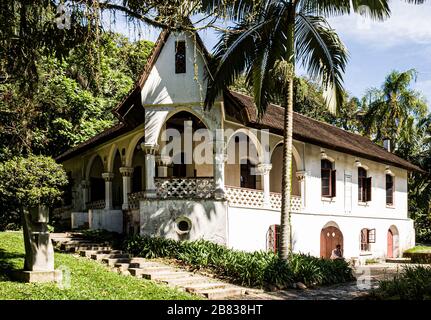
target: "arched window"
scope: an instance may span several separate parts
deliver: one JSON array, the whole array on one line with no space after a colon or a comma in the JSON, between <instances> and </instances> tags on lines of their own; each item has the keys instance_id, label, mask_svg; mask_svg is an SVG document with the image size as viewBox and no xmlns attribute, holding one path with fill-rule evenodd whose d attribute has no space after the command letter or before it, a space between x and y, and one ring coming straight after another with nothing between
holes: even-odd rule
<instances>
[{"instance_id":1,"label":"arched window","mask_svg":"<svg viewBox=\"0 0 431 320\"><path fill-rule=\"evenodd\" d=\"M327 197L331 198L336 196L336 170L333 170L333 163L327 159L323 159L322 161L321 159L321 193L322 197Z\"/></svg>"},{"instance_id":2,"label":"arched window","mask_svg":"<svg viewBox=\"0 0 431 320\"><path fill-rule=\"evenodd\" d=\"M371 201L372 179L371 177L367 177L367 172L364 168L360 167L358 169L358 200L362 202L366 202Z\"/></svg>"}]
</instances>

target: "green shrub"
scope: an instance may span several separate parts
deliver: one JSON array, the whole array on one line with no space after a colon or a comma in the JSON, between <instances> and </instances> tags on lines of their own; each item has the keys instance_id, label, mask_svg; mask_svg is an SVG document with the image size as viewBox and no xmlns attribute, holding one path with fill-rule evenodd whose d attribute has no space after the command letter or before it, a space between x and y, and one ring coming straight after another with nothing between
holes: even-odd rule
<instances>
[{"instance_id":1,"label":"green shrub","mask_svg":"<svg viewBox=\"0 0 431 320\"><path fill-rule=\"evenodd\" d=\"M392 280L388 280L380 281L378 289L376 289L374 293L378 298L385 299L419 300L431 300L431 267L427 266L406 266L399 275Z\"/></svg>"},{"instance_id":2,"label":"green shrub","mask_svg":"<svg viewBox=\"0 0 431 320\"><path fill-rule=\"evenodd\" d=\"M276 285L278 287L285 287L290 285L294 282L302 282L307 285L331 284L353 280L352 270L345 261L337 261L325 260L302 254L292 254L287 262L283 261L276 254L261 251L247 252L228 249L224 246L205 240L179 242L174 240L156 237L146 237L134 236L123 242L123 250L138 256L150 259L160 257L176 259L195 269L208 269L218 276L225 278L232 282L252 287L262 287L268 284Z\"/></svg>"}]
</instances>

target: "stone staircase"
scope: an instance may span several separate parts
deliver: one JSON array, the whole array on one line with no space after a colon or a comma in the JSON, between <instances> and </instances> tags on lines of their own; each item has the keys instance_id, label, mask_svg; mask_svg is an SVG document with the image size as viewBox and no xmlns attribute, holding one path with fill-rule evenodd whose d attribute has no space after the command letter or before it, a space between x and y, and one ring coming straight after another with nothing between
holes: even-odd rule
<instances>
[{"instance_id":1,"label":"stone staircase","mask_svg":"<svg viewBox=\"0 0 431 320\"><path fill-rule=\"evenodd\" d=\"M65 252L80 254L78 255L106 264L113 271L121 274L154 281L209 299L230 299L252 293L261 292L261 290L250 289L234 285L199 274L166 264L138 257L133 257L129 254L125 253L120 250L113 250L108 243L94 243L80 238L78 234L67 234L52 234L51 238L56 248Z\"/></svg>"}]
</instances>

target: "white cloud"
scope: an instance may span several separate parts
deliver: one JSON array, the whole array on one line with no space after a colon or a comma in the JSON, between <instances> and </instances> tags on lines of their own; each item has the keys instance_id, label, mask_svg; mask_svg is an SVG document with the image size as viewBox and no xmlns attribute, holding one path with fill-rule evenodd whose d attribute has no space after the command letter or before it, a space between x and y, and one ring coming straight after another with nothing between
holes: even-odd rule
<instances>
[{"instance_id":1,"label":"white cloud","mask_svg":"<svg viewBox=\"0 0 431 320\"><path fill-rule=\"evenodd\" d=\"M355 14L347 16L336 17L329 20L332 27L335 28L342 38L348 37L378 48L386 48L411 42L422 44L426 44L431 43L431 3L427 2L421 5L408 4L401 0L390 1L391 17L383 22L372 21Z\"/></svg>"}]
</instances>

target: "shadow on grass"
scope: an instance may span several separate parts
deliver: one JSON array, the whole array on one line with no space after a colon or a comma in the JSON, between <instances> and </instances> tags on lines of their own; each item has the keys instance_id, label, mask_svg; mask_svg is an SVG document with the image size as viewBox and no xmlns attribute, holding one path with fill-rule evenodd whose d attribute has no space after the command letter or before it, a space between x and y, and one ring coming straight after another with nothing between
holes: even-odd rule
<instances>
[{"instance_id":1,"label":"shadow on grass","mask_svg":"<svg viewBox=\"0 0 431 320\"><path fill-rule=\"evenodd\" d=\"M14 271L19 270L16 263L12 260L18 259L22 259L22 265L24 262L25 254L19 253L8 252L3 249L0 248L0 279L1 281L3 277L6 281L6 279L10 281L16 281L16 279L13 279L12 274Z\"/></svg>"}]
</instances>

